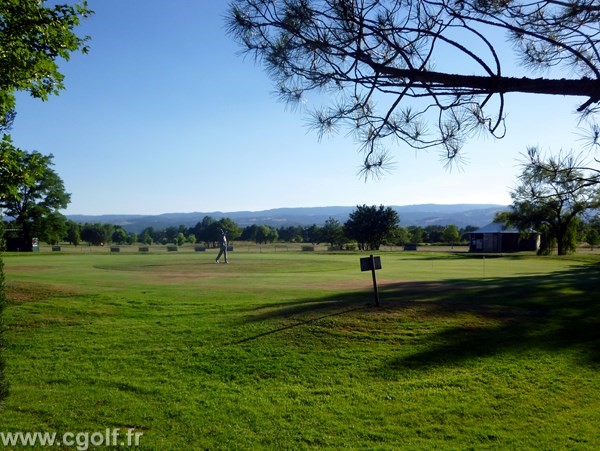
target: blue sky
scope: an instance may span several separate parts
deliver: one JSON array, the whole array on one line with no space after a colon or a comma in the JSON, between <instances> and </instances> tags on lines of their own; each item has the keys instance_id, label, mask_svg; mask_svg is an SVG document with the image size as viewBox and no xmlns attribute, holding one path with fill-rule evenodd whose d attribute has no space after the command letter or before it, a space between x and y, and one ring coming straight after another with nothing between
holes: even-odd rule
<instances>
[{"instance_id":1,"label":"blue sky","mask_svg":"<svg viewBox=\"0 0 600 451\"><path fill-rule=\"evenodd\" d=\"M362 159L353 140L343 134L319 141L315 132L309 132L303 112L291 110L277 100L267 74L252 60L239 57L237 45L226 35L223 18L228 3L219 1L93 0L88 4L96 13L81 26L80 33L92 36L89 55L75 55L61 66L66 78L66 90L44 103L20 94L17 105L18 115L11 133L15 145L25 150L54 155L55 168L72 197L65 214L156 214L172 212L262 210L271 208L369 204L398 205L429 203L510 203L509 191L519 171L517 160L529 144L549 150L578 148L575 109L578 104L574 98L507 95L507 138L497 141L490 138L473 139L464 149L467 162L458 170L445 170L436 151L417 152L405 146L392 147L396 169L379 180L365 181L357 175Z\"/></svg>"}]
</instances>

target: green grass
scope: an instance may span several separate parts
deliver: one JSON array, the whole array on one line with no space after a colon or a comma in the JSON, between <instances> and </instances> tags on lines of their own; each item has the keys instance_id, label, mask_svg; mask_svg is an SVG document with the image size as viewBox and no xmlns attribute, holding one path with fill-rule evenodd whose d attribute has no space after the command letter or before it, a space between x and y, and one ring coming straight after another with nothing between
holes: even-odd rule
<instances>
[{"instance_id":1,"label":"green grass","mask_svg":"<svg viewBox=\"0 0 600 451\"><path fill-rule=\"evenodd\" d=\"M143 430L142 449L593 449L600 449L600 351L598 290L600 268L598 256L563 258L508 257L488 258L429 253L383 253L378 279L383 305L374 307L370 273L360 273L358 259L364 255L294 252L231 254L231 265L214 265L212 253L184 254L9 254L4 256L9 302L5 313L7 374L12 393L0 412L0 431L103 431L107 428Z\"/></svg>"}]
</instances>

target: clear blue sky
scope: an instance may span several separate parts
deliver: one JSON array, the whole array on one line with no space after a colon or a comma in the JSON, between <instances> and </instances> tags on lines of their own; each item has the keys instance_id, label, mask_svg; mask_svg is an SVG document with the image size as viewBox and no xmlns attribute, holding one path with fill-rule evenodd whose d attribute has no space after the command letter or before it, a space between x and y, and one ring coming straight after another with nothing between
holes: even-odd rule
<instances>
[{"instance_id":1,"label":"clear blue sky","mask_svg":"<svg viewBox=\"0 0 600 451\"><path fill-rule=\"evenodd\" d=\"M499 142L488 138L473 139L464 150L468 161L458 170L445 170L437 152L419 153L401 144L392 149L397 169L378 181L365 182L357 174L362 160L354 142L344 135L320 140L306 128L306 116L276 101L271 81L259 65L238 55L238 46L225 34L224 19L226 1L90 0L89 5L97 13L85 22L79 33L92 36L90 54L74 56L61 66L66 77L66 90L45 102L19 95L15 125L11 133L15 144L25 150L54 155L55 168L73 197L65 214L157 214L174 212L260 210L273 208L368 204L399 205L426 203L510 203L509 191L518 173L517 159L529 144L549 150L577 148L575 107L579 100L536 96L507 96L508 136Z\"/></svg>"}]
</instances>

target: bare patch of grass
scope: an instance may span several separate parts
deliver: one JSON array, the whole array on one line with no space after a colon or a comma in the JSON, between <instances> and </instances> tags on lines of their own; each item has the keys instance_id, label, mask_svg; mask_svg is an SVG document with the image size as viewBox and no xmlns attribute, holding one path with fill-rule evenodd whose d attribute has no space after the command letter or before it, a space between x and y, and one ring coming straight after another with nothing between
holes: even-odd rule
<instances>
[{"instance_id":1,"label":"bare patch of grass","mask_svg":"<svg viewBox=\"0 0 600 451\"><path fill-rule=\"evenodd\" d=\"M72 296L81 292L72 286L56 284L51 285L47 284L15 281L10 281L6 283L6 290L7 298L9 303L20 303L46 301L51 298Z\"/></svg>"}]
</instances>

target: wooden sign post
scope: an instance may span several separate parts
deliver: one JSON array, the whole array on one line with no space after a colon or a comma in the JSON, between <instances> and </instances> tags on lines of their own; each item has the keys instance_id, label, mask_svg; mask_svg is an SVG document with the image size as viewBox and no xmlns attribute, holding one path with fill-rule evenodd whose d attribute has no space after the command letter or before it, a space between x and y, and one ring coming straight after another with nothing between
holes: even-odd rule
<instances>
[{"instance_id":1,"label":"wooden sign post","mask_svg":"<svg viewBox=\"0 0 600 451\"><path fill-rule=\"evenodd\" d=\"M377 306L379 306L379 295L377 286L376 273L375 271L382 268L381 264L381 260L379 256L374 257L372 254L368 257L362 258L360 259L361 271L372 271L372 275L375 297L375 301Z\"/></svg>"}]
</instances>

